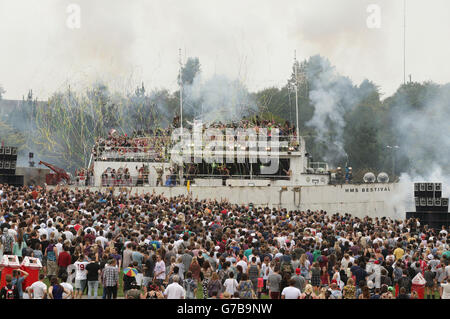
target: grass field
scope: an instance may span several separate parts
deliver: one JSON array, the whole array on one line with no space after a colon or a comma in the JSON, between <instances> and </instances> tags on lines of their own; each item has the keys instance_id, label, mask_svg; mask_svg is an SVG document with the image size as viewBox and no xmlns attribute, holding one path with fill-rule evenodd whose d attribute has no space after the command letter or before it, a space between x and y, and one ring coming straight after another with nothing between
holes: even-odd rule
<instances>
[{"instance_id":1,"label":"grass field","mask_svg":"<svg viewBox=\"0 0 450 319\"><path fill-rule=\"evenodd\" d=\"M123 271L120 271L119 276L119 282L118 295L117 293L118 298L124 298L123 287L123 275L124 277ZM204 296L203 293L202 285L199 283L197 290L196 297L198 299L203 299ZM101 298L103 294L103 288L100 284L99 286L98 293L98 298ZM261 298L262 299L270 299L269 295L263 294L262 293ZM440 295L439 292L435 292L435 299L440 299ZM44 281L47 285L48 287L49 285L49 281L47 277ZM87 298L87 293L83 293L83 298Z\"/></svg>"}]
</instances>

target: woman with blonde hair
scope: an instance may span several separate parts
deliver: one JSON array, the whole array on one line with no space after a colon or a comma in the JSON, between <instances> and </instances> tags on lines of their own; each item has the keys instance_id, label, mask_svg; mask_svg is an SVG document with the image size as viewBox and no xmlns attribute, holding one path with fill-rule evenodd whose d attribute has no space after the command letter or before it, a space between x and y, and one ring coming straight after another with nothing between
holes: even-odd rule
<instances>
[{"instance_id":1,"label":"woman with blonde hair","mask_svg":"<svg viewBox=\"0 0 450 319\"><path fill-rule=\"evenodd\" d=\"M342 252L341 248L339 244L339 241L336 241L334 245L335 255L336 253L337 259L340 259L342 256Z\"/></svg>"},{"instance_id":2,"label":"woman with blonde hair","mask_svg":"<svg viewBox=\"0 0 450 319\"><path fill-rule=\"evenodd\" d=\"M311 266L306 254L302 254L299 261L299 267L302 275L308 283L311 278L310 273L310 266Z\"/></svg>"},{"instance_id":3,"label":"woman with blonde hair","mask_svg":"<svg viewBox=\"0 0 450 319\"><path fill-rule=\"evenodd\" d=\"M352 278L350 278L347 280L347 284L343 289L343 299L355 299L356 292L356 288L354 284L354 282Z\"/></svg>"},{"instance_id":4,"label":"woman with blonde hair","mask_svg":"<svg viewBox=\"0 0 450 319\"><path fill-rule=\"evenodd\" d=\"M305 287L305 292L301 294L300 299L317 299L317 296L314 294L313 287L311 284L307 284Z\"/></svg>"},{"instance_id":5,"label":"woman with blonde hair","mask_svg":"<svg viewBox=\"0 0 450 319\"><path fill-rule=\"evenodd\" d=\"M327 299L326 296L326 294L327 288L323 287L320 290L320 295L319 293L318 299Z\"/></svg>"},{"instance_id":6,"label":"woman with blonde hair","mask_svg":"<svg viewBox=\"0 0 450 319\"><path fill-rule=\"evenodd\" d=\"M212 297L214 295L219 295L222 290L222 284L217 273L215 272L213 273L212 274L211 279L208 283L208 297Z\"/></svg>"}]
</instances>

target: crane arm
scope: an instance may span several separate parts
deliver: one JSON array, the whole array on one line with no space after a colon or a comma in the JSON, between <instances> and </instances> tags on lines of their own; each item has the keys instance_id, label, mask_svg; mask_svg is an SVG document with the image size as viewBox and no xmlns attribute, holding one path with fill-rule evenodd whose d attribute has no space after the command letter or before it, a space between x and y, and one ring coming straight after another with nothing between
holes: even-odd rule
<instances>
[{"instance_id":1,"label":"crane arm","mask_svg":"<svg viewBox=\"0 0 450 319\"><path fill-rule=\"evenodd\" d=\"M44 165L51 169L52 170L59 176L62 178L66 179L68 181L70 180L70 176L67 173L67 172L62 169L58 167L43 161L41 161L40 160L39 165Z\"/></svg>"}]
</instances>

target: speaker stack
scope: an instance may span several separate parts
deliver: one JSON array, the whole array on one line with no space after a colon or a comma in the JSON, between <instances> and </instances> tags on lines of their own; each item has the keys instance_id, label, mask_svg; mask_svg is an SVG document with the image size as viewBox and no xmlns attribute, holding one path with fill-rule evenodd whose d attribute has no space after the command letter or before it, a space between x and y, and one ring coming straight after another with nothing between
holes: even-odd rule
<instances>
[{"instance_id":1,"label":"speaker stack","mask_svg":"<svg viewBox=\"0 0 450 319\"><path fill-rule=\"evenodd\" d=\"M23 186L23 182L24 178L23 176L16 175L17 153L17 148L9 146L0 146L0 183L4 185L4 183L15 186Z\"/></svg>"},{"instance_id":2,"label":"speaker stack","mask_svg":"<svg viewBox=\"0 0 450 319\"><path fill-rule=\"evenodd\" d=\"M448 212L448 198L442 198L442 183L414 183L414 192L416 208L416 211L434 211L441 212L443 211Z\"/></svg>"},{"instance_id":3,"label":"speaker stack","mask_svg":"<svg viewBox=\"0 0 450 319\"><path fill-rule=\"evenodd\" d=\"M448 211L449 205L449 198L442 198L442 183L414 183L414 191L416 212L408 212L406 218L418 218L422 224L427 224L433 228L441 228L444 224L447 228L450 224L450 215Z\"/></svg>"}]
</instances>

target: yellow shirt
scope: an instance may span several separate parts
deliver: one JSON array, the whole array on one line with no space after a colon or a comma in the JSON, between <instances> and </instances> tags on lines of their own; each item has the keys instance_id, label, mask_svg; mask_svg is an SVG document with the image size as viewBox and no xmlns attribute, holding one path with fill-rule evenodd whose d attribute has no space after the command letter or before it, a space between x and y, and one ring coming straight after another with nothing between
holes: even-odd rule
<instances>
[{"instance_id":1,"label":"yellow shirt","mask_svg":"<svg viewBox=\"0 0 450 319\"><path fill-rule=\"evenodd\" d=\"M397 260L401 258L402 258L402 257L404 254L404 250L401 248L396 248L393 253L396 259Z\"/></svg>"}]
</instances>

